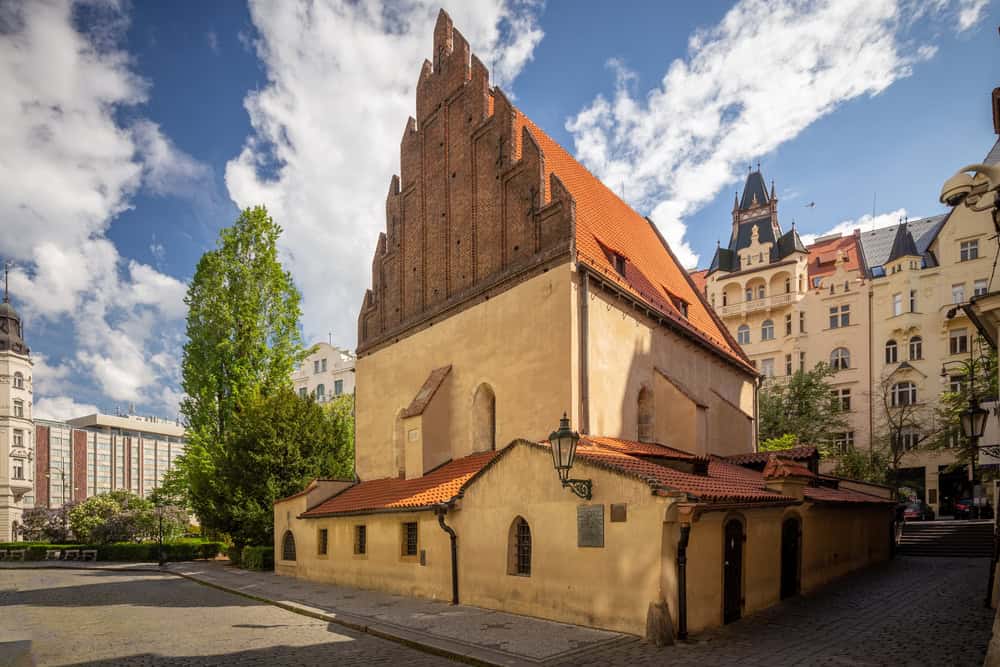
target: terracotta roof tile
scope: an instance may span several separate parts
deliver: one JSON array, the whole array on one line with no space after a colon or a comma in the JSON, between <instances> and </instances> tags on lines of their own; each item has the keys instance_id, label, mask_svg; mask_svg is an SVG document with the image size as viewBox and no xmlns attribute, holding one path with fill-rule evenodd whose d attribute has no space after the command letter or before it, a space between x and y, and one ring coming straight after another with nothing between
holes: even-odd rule
<instances>
[{"instance_id":1,"label":"terracotta roof tile","mask_svg":"<svg viewBox=\"0 0 1000 667\"><path fill-rule=\"evenodd\" d=\"M821 277L834 273L836 266L835 262L839 254L843 253L845 260L844 268L848 271L861 271L859 239L852 235L847 235L839 238L823 240L806 247L809 253L808 265L809 288L813 288L812 281L813 277Z\"/></svg>"},{"instance_id":2,"label":"terracotta roof tile","mask_svg":"<svg viewBox=\"0 0 1000 667\"><path fill-rule=\"evenodd\" d=\"M465 483L494 459L500 452L490 451L475 454L449 462L419 478L411 479L386 478L362 482L351 487L303 513L302 517L311 518L352 513L423 508L431 505L451 501L459 492Z\"/></svg>"},{"instance_id":3,"label":"terracotta roof tile","mask_svg":"<svg viewBox=\"0 0 1000 667\"><path fill-rule=\"evenodd\" d=\"M703 270L690 271L689 275L692 281L695 285L700 294L704 294L706 289L708 269L701 269Z\"/></svg>"},{"instance_id":4,"label":"terracotta roof tile","mask_svg":"<svg viewBox=\"0 0 1000 667\"><path fill-rule=\"evenodd\" d=\"M818 455L818 451L815 446L807 445L801 445L788 449L775 452L765 451L742 454L732 455L724 457L726 462L738 465L757 464L765 464L769 461L771 454L777 454L782 458L797 461L807 460Z\"/></svg>"},{"instance_id":5,"label":"terracotta roof tile","mask_svg":"<svg viewBox=\"0 0 1000 667\"><path fill-rule=\"evenodd\" d=\"M401 416L405 418L414 416L421 415L451 370L451 365L433 369L408 407L404 411Z\"/></svg>"},{"instance_id":6,"label":"terracotta roof tile","mask_svg":"<svg viewBox=\"0 0 1000 667\"><path fill-rule=\"evenodd\" d=\"M764 479L774 479L792 477L816 478L816 475L806 467L790 459L782 458L777 455L772 453L762 473Z\"/></svg>"},{"instance_id":7,"label":"terracotta roof tile","mask_svg":"<svg viewBox=\"0 0 1000 667\"><path fill-rule=\"evenodd\" d=\"M663 458L682 460L705 460L704 458L688 452L657 443L651 443L599 436L582 436L580 444L602 447L633 456L653 456Z\"/></svg>"},{"instance_id":8,"label":"terracotta roof tile","mask_svg":"<svg viewBox=\"0 0 1000 667\"><path fill-rule=\"evenodd\" d=\"M804 491L805 498L813 502L878 504L895 505L895 501L875 496L852 490L839 488L835 489L823 486L807 486Z\"/></svg>"},{"instance_id":9,"label":"terracotta roof tile","mask_svg":"<svg viewBox=\"0 0 1000 667\"><path fill-rule=\"evenodd\" d=\"M545 202L551 201L550 177L554 174L572 195L576 209L576 249L578 261L587 265L609 282L619 286L747 370L756 373L722 323L716 317L651 223L623 201L521 112L517 111L515 122L518 138L522 127L526 127L544 154L545 182ZM616 271L608 250L627 259L624 278ZM687 304L687 318L679 309L674 299L680 299Z\"/></svg>"}]
</instances>

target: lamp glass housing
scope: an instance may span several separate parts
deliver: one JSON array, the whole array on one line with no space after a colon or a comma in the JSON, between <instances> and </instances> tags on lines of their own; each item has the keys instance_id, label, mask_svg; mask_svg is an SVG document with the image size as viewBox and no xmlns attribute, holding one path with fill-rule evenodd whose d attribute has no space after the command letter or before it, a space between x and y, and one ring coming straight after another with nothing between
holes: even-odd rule
<instances>
[{"instance_id":1,"label":"lamp glass housing","mask_svg":"<svg viewBox=\"0 0 1000 667\"><path fill-rule=\"evenodd\" d=\"M963 436L971 440L981 438L984 432L989 413L984 409L975 401L971 401L968 409L961 414L960 419Z\"/></svg>"},{"instance_id":2,"label":"lamp glass housing","mask_svg":"<svg viewBox=\"0 0 1000 667\"><path fill-rule=\"evenodd\" d=\"M568 417L564 414L558 430L551 433L549 437L552 453L554 467L564 479L573 465L579 437L577 433L571 430Z\"/></svg>"}]
</instances>

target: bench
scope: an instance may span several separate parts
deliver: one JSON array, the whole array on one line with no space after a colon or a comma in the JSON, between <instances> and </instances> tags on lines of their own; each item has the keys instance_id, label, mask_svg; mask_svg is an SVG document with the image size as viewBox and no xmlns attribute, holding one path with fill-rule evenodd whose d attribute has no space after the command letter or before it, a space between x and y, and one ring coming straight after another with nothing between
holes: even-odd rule
<instances>
[{"instance_id":1,"label":"bench","mask_svg":"<svg viewBox=\"0 0 1000 667\"><path fill-rule=\"evenodd\" d=\"M51 549L46 550L44 560L60 560L62 554L61 550Z\"/></svg>"},{"instance_id":2,"label":"bench","mask_svg":"<svg viewBox=\"0 0 1000 667\"><path fill-rule=\"evenodd\" d=\"M64 551L64 560L68 561L73 560L79 560L80 556L80 550L76 549L69 549Z\"/></svg>"},{"instance_id":3,"label":"bench","mask_svg":"<svg viewBox=\"0 0 1000 667\"><path fill-rule=\"evenodd\" d=\"M81 550L81 560L86 561L94 561L98 560L98 551L93 549Z\"/></svg>"},{"instance_id":4,"label":"bench","mask_svg":"<svg viewBox=\"0 0 1000 667\"><path fill-rule=\"evenodd\" d=\"M26 549L12 549L7 551L7 560L17 560L24 561L26 558Z\"/></svg>"},{"instance_id":5,"label":"bench","mask_svg":"<svg viewBox=\"0 0 1000 667\"><path fill-rule=\"evenodd\" d=\"M7 557L8 551L5 549L1 550L0 551L0 560L7 560Z\"/></svg>"}]
</instances>

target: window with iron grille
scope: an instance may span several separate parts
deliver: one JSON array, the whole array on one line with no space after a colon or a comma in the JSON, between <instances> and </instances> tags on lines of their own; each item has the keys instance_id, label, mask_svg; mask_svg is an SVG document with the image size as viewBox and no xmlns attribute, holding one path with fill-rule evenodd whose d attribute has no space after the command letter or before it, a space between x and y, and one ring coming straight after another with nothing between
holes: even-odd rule
<instances>
[{"instance_id":1,"label":"window with iron grille","mask_svg":"<svg viewBox=\"0 0 1000 667\"><path fill-rule=\"evenodd\" d=\"M294 537L291 531L286 531L283 537L282 544L282 559L288 561L296 561L296 550Z\"/></svg>"},{"instance_id":2,"label":"window with iron grille","mask_svg":"<svg viewBox=\"0 0 1000 667\"><path fill-rule=\"evenodd\" d=\"M408 522L403 524L403 556L416 556L418 552L418 524L415 522Z\"/></svg>"},{"instance_id":3,"label":"window with iron grille","mask_svg":"<svg viewBox=\"0 0 1000 667\"><path fill-rule=\"evenodd\" d=\"M508 575L531 576L531 536L529 524L523 517L517 516L512 523L508 536Z\"/></svg>"},{"instance_id":4,"label":"window with iron grille","mask_svg":"<svg viewBox=\"0 0 1000 667\"><path fill-rule=\"evenodd\" d=\"M355 536L354 553L360 555L366 554L366 525L357 525L355 528Z\"/></svg>"},{"instance_id":5,"label":"window with iron grille","mask_svg":"<svg viewBox=\"0 0 1000 667\"><path fill-rule=\"evenodd\" d=\"M319 529L318 534L317 547L317 551L318 555L327 555L328 541L328 529Z\"/></svg>"}]
</instances>

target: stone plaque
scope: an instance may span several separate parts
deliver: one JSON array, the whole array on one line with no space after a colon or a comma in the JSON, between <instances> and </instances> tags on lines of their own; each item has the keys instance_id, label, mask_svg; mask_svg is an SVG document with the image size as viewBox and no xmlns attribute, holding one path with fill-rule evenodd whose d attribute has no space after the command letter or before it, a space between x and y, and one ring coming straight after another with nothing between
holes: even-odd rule
<instances>
[{"instance_id":1,"label":"stone plaque","mask_svg":"<svg viewBox=\"0 0 1000 667\"><path fill-rule=\"evenodd\" d=\"M627 522L627 503L619 503L617 504L611 504L610 509L610 522Z\"/></svg>"},{"instance_id":2,"label":"stone plaque","mask_svg":"<svg viewBox=\"0 0 1000 667\"><path fill-rule=\"evenodd\" d=\"M578 547L604 547L604 505L582 505L578 506Z\"/></svg>"}]
</instances>

